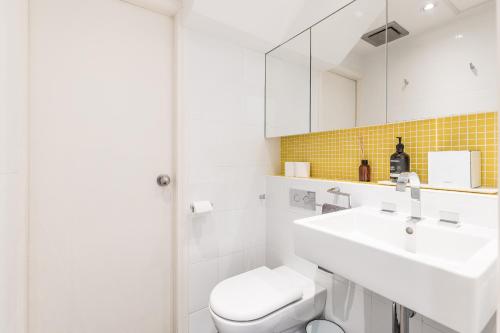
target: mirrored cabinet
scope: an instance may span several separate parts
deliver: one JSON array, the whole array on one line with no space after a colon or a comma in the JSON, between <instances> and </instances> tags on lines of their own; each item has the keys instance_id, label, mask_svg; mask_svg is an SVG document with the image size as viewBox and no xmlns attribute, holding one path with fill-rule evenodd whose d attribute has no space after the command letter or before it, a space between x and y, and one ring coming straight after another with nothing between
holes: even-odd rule
<instances>
[{"instance_id":1,"label":"mirrored cabinet","mask_svg":"<svg viewBox=\"0 0 500 333\"><path fill-rule=\"evenodd\" d=\"M385 102L386 98L385 83L386 74L385 13L385 0L362 0L355 2L320 22L311 28L311 132L319 132L352 127L385 121ZM362 37L376 41L375 45L370 45ZM365 33L379 29L379 33Z\"/></svg>"},{"instance_id":2,"label":"mirrored cabinet","mask_svg":"<svg viewBox=\"0 0 500 333\"><path fill-rule=\"evenodd\" d=\"M409 35L388 44L388 93L387 110L388 122L397 122L454 115L497 111L496 28L495 5L494 1L445 1L433 2L389 0L389 21L396 22L409 31Z\"/></svg>"},{"instance_id":3,"label":"mirrored cabinet","mask_svg":"<svg viewBox=\"0 0 500 333\"><path fill-rule=\"evenodd\" d=\"M276 137L335 130L349 128L455 115L485 112L497 110L496 41L495 1L488 1L356 0L266 54L266 137Z\"/></svg>"},{"instance_id":4,"label":"mirrored cabinet","mask_svg":"<svg viewBox=\"0 0 500 333\"><path fill-rule=\"evenodd\" d=\"M310 132L310 123L311 119L310 108L310 65L311 61L310 52L311 41L310 30L307 30L266 54L266 84L265 103L266 115L265 119L266 123L266 137L275 137L306 133Z\"/></svg>"}]
</instances>

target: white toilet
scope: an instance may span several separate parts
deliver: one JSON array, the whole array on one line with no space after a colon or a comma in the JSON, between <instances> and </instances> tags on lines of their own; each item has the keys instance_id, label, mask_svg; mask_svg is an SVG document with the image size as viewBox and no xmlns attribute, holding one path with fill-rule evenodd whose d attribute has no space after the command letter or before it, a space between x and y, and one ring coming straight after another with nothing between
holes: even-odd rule
<instances>
[{"instance_id":1,"label":"white toilet","mask_svg":"<svg viewBox=\"0 0 500 333\"><path fill-rule=\"evenodd\" d=\"M326 290L311 280L285 266L281 266L273 270L266 267L261 267L220 282L213 290L210 297L210 311L216 327L219 333L304 333L307 322L321 315L324 309L326 300Z\"/></svg>"}]
</instances>

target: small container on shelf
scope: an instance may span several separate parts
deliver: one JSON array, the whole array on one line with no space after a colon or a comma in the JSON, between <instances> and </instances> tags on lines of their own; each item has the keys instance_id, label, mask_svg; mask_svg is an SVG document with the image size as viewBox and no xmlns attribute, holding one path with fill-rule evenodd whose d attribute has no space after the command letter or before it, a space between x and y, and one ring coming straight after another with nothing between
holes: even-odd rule
<instances>
[{"instance_id":1,"label":"small container on shelf","mask_svg":"<svg viewBox=\"0 0 500 333\"><path fill-rule=\"evenodd\" d=\"M371 168L368 163L368 159L365 159L365 152L363 138L361 135L359 138L360 151L361 163L359 167L359 181L364 182L370 182L371 180Z\"/></svg>"},{"instance_id":2,"label":"small container on shelf","mask_svg":"<svg viewBox=\"0 0 500 333\"><path fill-rule=\"evenodd\" d=\"M311 163L309 162L295 162L295 167L294 165L295 171L295 177L304 178L309 178L310 176Z\"/></svg>"},{"instance_id":3,"label":"small container on shelf","mask_svg":"<svg viewBox=\"0 0 500 333\"><path fill-rule=\"evenodd\" d=\"M366 182L370 182L371 180L371 168L369 164L368 165L368 160L363 159L362 161L361 159L361 164L359 167L359 181Z\"/></svg>"},{"instance_id":4,"label":"small container on shelf","mask_svg":"<svg viewBox=\"0 0 500 333\"><path fill-rule=\"evenodd\" d=\"M294 177L295 175L295 162L285 162L285 176L288 177Z\"/></svg>"}]
</instances>

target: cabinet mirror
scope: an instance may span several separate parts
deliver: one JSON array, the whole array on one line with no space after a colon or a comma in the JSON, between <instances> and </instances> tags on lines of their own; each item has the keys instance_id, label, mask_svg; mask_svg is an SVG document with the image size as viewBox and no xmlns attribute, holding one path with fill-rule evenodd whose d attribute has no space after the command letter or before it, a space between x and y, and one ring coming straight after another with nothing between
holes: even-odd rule
<instances>
[{"instance_id":1,"label":"cabinet mirror","mask_svg":"<svg viewBox=\"0 0 500 333\"><path fill-rule=\"evenodd\" d=\"M328 17L311 28L311 132L318 132L373 124L386 123L386 35L385 31L386 23L386 0L357 0L336 13Z\"/></svg>"},{"instance_id":2,"label":"cabinet mirror","mask_svg":"<svg viewBox=\"0 0 500 333\"><path fill-rule=\"evenodd\" d=\"M388 44L388 122L395 122L452 115L497 111L496 39L495 2L491 1L452 0L446 1L425 1L409 0L405 1L389 0L389 21L395 21L410 33Z\"/></svg>"},{"instance_id":3,"label":"cabinet mirror","mask_svg":"<svg viewBox=\"0 0 500 333\"><path fill-rule=\"evenodd\" d=\"M386 0L356 0L324 19L293 39L266 54L266 137L273 137L324 131L363 126L455 115L497 111L498 79L496 73L496 21L494 0Z\"/></svg>"},{"instance_id":4,"label":"cabinet mirror","mask_svg":"<svg viewBox=\"0 0 500 333\"><path fill-rule=\"evenodd\" d=\"M266 55L265 121L266 137L275 137L306 133L310 132L310 31L307 30L292 39L270 51Z\"/></svg>"}]
</instances>

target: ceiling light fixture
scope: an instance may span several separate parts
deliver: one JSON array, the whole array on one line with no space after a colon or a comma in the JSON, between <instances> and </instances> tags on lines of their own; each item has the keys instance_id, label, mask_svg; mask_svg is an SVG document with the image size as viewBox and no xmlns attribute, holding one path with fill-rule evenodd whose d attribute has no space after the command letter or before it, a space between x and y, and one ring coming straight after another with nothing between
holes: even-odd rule
<instances>
[{"instance_id":1,"label":"ceiling light fixture","mask_svg":"<svg viewBox=\"0 0 500 333\"><path fill-rule=\"evenodd\" d=\"M430 2L426 4L422 9L425 13L426 12L430 11L434 9L436 5L434 3Z\"/></svg>"}]
</instances>

